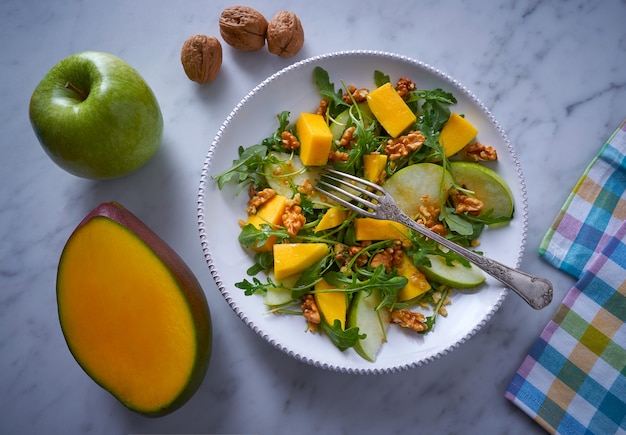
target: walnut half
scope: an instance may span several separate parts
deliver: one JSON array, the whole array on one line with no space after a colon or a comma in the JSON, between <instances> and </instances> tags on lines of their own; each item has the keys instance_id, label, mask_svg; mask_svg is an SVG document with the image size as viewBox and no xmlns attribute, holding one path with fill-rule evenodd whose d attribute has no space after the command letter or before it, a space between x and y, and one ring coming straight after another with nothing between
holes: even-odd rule
<instances>
[{"instance_id":1,"label":"walnut half","mask_svg":"<svg viewBox=\"0 0 626 435\"><path fill-rule=\"evenodd\" d=\"M267 34L268 50L272 53L284 58L294 56L300 50L304 43L304 31L300 20L294 13L286 11L279 11L270 21L267 28Z\"/></svg>"},{"instance_id":2,"label":"walnut half","mask_svg":"<svg viewBox=\"0 0 626 435\"><path fill-rule=\"evenodd\" d=\"M185 72L190 80L200 83L207 83L213 81L217 76L220 70L222 62L222 48L220 43L215 37L196 34L189 37L184 43L181 50L181 62Z\"/></svg>"}]
</instances>

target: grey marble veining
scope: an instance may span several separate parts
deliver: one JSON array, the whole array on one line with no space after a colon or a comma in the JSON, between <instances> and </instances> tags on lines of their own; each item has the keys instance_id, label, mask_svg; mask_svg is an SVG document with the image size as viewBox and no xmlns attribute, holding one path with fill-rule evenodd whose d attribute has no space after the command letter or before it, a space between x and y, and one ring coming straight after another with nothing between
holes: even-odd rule
<instances>
[{"instance_id":1,"label":"grey marble veining","mask_svg":"<svg viewBox=\"0 0 626 435\"><path fill-rule=\"evenodd\" d=\"M617 0L527 1L344 1L249 3L269 17L282 8L295 11L305 28L305 45L295 58L281 59L266 52L240 53L225 45L221 75L211 85L199 86L186 79L178 57L183 40L192 33L219 34L217 20L227 1L62 1L8 0L0 3L0 174L0 434L243 433L378 433L395 434L418 433L541 433L541 428L503 398L504 391L527 351L554 312L573 280L543 263L536 254L541 239L582 171L626 114L626 2ZM469 341L441 359L410 371L381 376L354 376L326 371L299 363L262 341L232 313L212 282L202 256L196 221L196 196L202 163L213 136L234 105L259 81L290 63L329 51L367 49L396 52L434 65L467 86L491 109L513 143L524 172L529 201L529 231L522 269L551 279L555 286L555 303L537 313L512 294L485 327ZM71 231L87 212L104 200L118 200L134 212L176 249L200 279L212 309L214 331L214 353L206 379L195 396L180 410L162 419L148 419L128 411L84 374L67 350L58 322L55 294L56 267L61 250ZM166 124L162 149L148 165L125 179L103 182L78 179L55 167L39 146L28 122L28 97L45 72L60 59L81 50L105 50L126 59L142 73L159 99Z\"/></svg>"}]
</instances>

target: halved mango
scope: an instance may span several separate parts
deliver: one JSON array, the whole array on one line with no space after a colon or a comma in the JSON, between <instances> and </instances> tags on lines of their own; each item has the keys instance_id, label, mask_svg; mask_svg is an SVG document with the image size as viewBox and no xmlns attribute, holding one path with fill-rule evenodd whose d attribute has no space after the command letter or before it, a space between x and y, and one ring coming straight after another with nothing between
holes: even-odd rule
<instances>
[{"instance_id":1,"label":"halved mango","mask_svg":"<svg viewBox=\"0 0 626 435\"><path fill-rule=\"evenodd\" d=\"M135 216L118 203L103 203L86 216L70 236L60 258L56 285L59 319L68 347L78 363L91 378L131 410L150 416L165 415L182 406L196 391L205 376L211 353L211 320L206 297L198 281L182 259L161 239Z\"/></svg>"},{"instance_id":2,"label":"halved mango","mask_svg":"<svg viewBox=\"0 0 626 435\"><path fill-rule=\"evenodd\" d=\"M274 277L279 281L291 275L302 272L312 266L323 258L328 252L328 245L324 243L282 243L280 244L275 244L273 248L274 264Z\"/></svg>"},{"instance_id":3,"label":"halved mango","mask_svg":"<svg viewBox=\"0 0 626 435\"><path fill-rule=\"evenodd\" d=\"M472 141L476 137L478 130L468 121L463 116L462 118L459 114L452 112L448 120L444 125L440 133L439 142L444 149L446 157L454 155Z\"/></svg>"}]
</instances>

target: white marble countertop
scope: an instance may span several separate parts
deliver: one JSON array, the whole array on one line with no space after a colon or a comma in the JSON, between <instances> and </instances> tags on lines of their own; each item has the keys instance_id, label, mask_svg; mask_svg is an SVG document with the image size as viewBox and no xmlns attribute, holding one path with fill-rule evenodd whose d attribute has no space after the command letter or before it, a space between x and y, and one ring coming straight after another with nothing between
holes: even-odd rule
<instances>
[{"instance_id":1,"label":"white marble countertop","mask_svg":"<svg viewBox=\"0 0 626 435\"><path fill-rule=\"evenodd\" d=\"M295 12L303 22L306 46L292 59L281 59L266 52L240 53L224 44L224 65L217 81L202 87L186 79L178 57L182 43L192 32L219 35L217 20L222 9L233 4L225 1L28 1L8 0L0 3L0 117L3 123L0 132L0 434L247 433L273 434L284 433L541 433L540 427L504 398L505 389L532 344L574 281L546 264L536 255L540 241L577 179L603 143L626 116L626 3L617 0L535 1L425 1L412 4L399 0L376 1L250 2L268 17L283 8ZM467 86L490 108L514 144L525 175L529 201L529 231L522 269L548 278L555 284L555 302L543 311L534 311L512 293L485 327L464 345L438 360L416 369L382 376L346 375L299 363L261 340L232 312L212 281L202 255L197 225L196 200L201 167L211 141L224 118L247 92L269 75L295 61L330 51L367 49L396 52L434 65ZM214 333L213 357L207 376L196 395L183 408L161 419L149 419L127 410L85 375L69 353L59 327L55 294L56 268L61 250L74 227L88 211L104 200L118 200L139 216L185 259L203 285L212 310ZM162 148L150 164L124 179L99 182L75 178L55 166L39 146L28 121L29 96L45 72L60 59L80 50L104 50L124 58L142 73L158 97L166 123Z\"/></svg>"}]
</instances>

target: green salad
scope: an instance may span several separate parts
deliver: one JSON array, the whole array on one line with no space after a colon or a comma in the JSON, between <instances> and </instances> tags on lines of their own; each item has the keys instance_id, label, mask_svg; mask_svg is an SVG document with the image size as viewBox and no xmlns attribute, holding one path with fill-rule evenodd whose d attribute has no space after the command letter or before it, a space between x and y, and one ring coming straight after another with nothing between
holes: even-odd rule
<instances>
[{"instance_id":1,"label":"green salad","mask_svg":"<svg viewBox=\"0 0 626 435\"><path fill-rule=\"evenodd\" d=\"M256 144L239 145L237 158L229 169L214 177L220 189L232 182L250 197L246 210L242 210L240 244L250 251L254 263L236 286L247 295L260 295L271 313L303 316L303 332L322 333L341 351L352 348L365 359L373 361L385 341L389 327L403 327L409 333L426 334L433 330L439 316L446 316L453 289L478 289L485 280L483 272L456 254L401 224L363 217L334 202L314 187L325 169L330 167L377 183L387 190L409 216L439 234L469 249L480 250L479 236L486 226L505 225L514 215L514 200L506 181L484 162L497 160L496 149L479 141L479 132L463 114L454 112L457 99L444 89L424 89L407 77L392 78L379 71L373 71L375 89L358 88L358 84L335 85L322 67L316 67L313 72L321 102L308 113L292 114L286 110L278 114L274 133Z\"/></svg>"}]
</instances>

